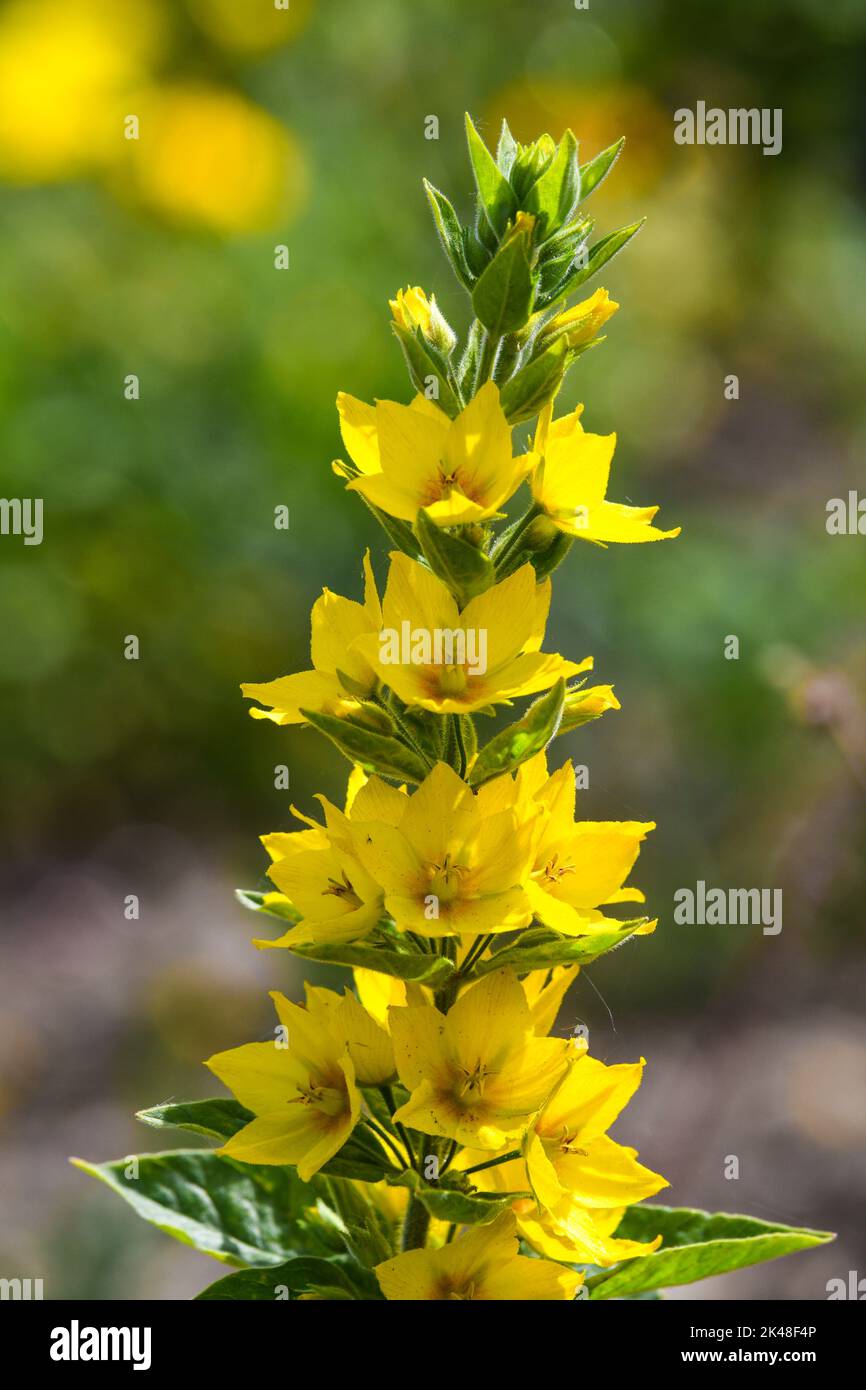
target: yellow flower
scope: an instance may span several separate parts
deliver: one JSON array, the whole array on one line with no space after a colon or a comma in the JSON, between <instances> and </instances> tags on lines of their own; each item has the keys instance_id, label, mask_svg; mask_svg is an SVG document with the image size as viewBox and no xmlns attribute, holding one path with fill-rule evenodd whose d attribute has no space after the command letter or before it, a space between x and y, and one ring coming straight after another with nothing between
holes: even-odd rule
<instances>
[{"instance_id":1,"label":"yellow flower","mask_svg":"<svg viewBox=\"0 0 866 1390\"><path fill-rule=\"evenodd\" d=\"M584 432L580 423L581 405L570 415L552 421L552 403L545 410L539 421L534 447L541 460L533 475L531 483L533 498L545 514L534 523L538 536L545 524L570 536L599 544L648 542L679 536L680 528L662 532L651 524L658 507L640 508L607 501L606 496L611 463L616 443L616 434L602 436Z\"/></svg>"},{"instance_id":2,"label":"yellow flower","mask_svg":"<svg viewBox=\"0 0 866 1390\"><path fill-rule=\"evenodd\" d=\"M529 564L469 602L461 612L447 587L425 567L401 554L393 552L383 605L382 632L357 639L357 649L379 676L405 703L441 713L467 713L550 688L561 677L567 678L592 667L592 657L578 664L539 650L544 635L551 594L550 580L536 585L534 569Z\"/></svg>"},{"instance_id":3,"label":"yellow flower","mask_svg":"<svg viewBox=\"0 0 866 1390\"><path fill-rule=\"evenodd\" d=\"M314 669L263 683L243 683L240 688L246 698L258 700L270 709L251 708L250 715L257 719L269 719L280 725L303 723L302 708L339 716L357 708L357 695L341 683L340 672L348 676L353 686L372 692L376 682L375 671L359 651L358 641L363 635L379 633L382 623L382 613L368 550L364 557L365 596L363 605L335 594L326 588L314 605L311 616L311 655Z\"/></svg>"},{"instance_id":4,"label":"yellow flower","mask_svg":"<svg viewBox=\"0 0 866 1390\"><path fill-rule=\"evenodd\" d=\"M360 1116L361 1097L356 1084L355 1069L344 1039L320 1012L313 1013L274 994L282 1030L274 1042L252 1043L217 1054L204 1063L256 1117L233 1137L217 1152L252 1164L296 1164L302 1181L307 1181L342 1147Z\"/></svg>"},{"instance_id":5,"label":"yellow flower","mask_svg":"<svg viewBox=\"0 0 866 1390\"><path fill-rule=\"evenodd\" d=\"M376 927L384 914L382 888L371 877L354 853L348 817L321 797L328 823L324 828L310 820L310 829L294 832L276 832L262 837L262 843L273 861L267 873L288 902L301 914L301 921L276 940L257 940L256 946L290 948L311 943L344 943L362 939ZM361 815L383 813L382 800L374 794L377 787L400 798L400 793L373 778L349 804L349 816L358 805Z\"/></svg>"},{"instance_id":6,"label":"yellow flower","mask_svg":"<svg viewBox=\"0 0 866 1390\"><path fill-rule=\"evenodd\" d=\"M308 1010L312 1017L322 1016L330 1029L343 1043L353 1064L358 1085L377 1087L396 1080L394 1052L389 1034L368 1012L347 987L342 996L326 988L312 986L308 982L305 986ZM286 1002L281 995L273 993L279 1011Z\"/></svg>"},{"instance_id":7,"label":"yellow flower","mask_svg":"<svg viewBox=\"0 0 866 1390\"><path fill-rule=\"evenodd\" d=\"M606 1132L639 1087L645 1062L608 1066L587 1054L577 1059L549 1098L528 1134L525 1147L526 1164L531 1186L539 1204L557 1220L567 1221L568 1209L575 1204L582 1208L610 1208L630 1205L654 1194L669 1184L663 1178L637 1162L635 1150L618 1145Z\"/></svg>"},{"instance_id":8,"label":"yellow flower","mask_svg":"<svg viewBox=\"0 0 866 1390\"><path fill-rule=\"evenodd\" d=\"M543 348L564 335L568 346L573 349L588 343L595 337L600 329L620 307L616 301L611 300L606 289L599 288L587 299L558 315L544 325L539 336L539 347Z\"/></svg>"},{"instance_id":9,"label":"yellow flower","mask_svg":"<svg viewBox=\"0 0 866 1390\"><path fill-rule=\"evenodd\" d=\"M400 1080L412 1092L408 1101L396 1112L395 1119L426 1134L444 1136L475 1148L495 1150L525 1128L528 1117L538 1110L567 1069L572 1052L568 1041L537 1037L523 990L517 980L505 970L490 974L466 991L445 1016L430 1006L391 1009L391 1032Z\"/></svg>"},{"instance_id":10,"label":"yellow flower","mask_svg":"<svg viewBox=\"0 0 866 1390\"><path fill-rule=\"evenodd\" d=\"M614 1237L626 1208L595 1210L581 1208L575 1203L567 1204L558 1216L532 1208L531 1202L515 1203L515 1214L520 1235L534 1249L545 1258L575 1263L585 1262L605 1267L652 1253L661 1243L661 1234L649 1243Z\"/></svg>"},{"instance_id":11,"label":"yellow flower","mask_svg":"<svg viewBox=\"0 0 866 1390\"><path fill-rule=\"evenodd\" d=\"M487 816L468 785L447 765L439 762L413 795L405 799L400 821L362 820L366 807L354 808L350 824L355 853L370 876L384 891L384 907L399 929L434 936L510 931L528 926L532 912L520 884L529 872L533 830L510 810Z\"/></svg>"},{"instance_id":12,"label":"yellow flower","mask_svg":"<svg viewBox=\"0 0 866 1390\"><path fill-rule=\"evenodd\" d=\"M360 475L346 484L388 515L412 522L422 507L437 525L452 526L483 521L501 515L500 508L515 492L537 460L532 454L512 457L511 430L500 405L497 385L487 382L454 421L431 402L418 397L410 407L390 401L379 401L374 408L343 394L338 399L346 446Z\"/></svg>"},{"instance_id":13,"label":"yellow flower","mask_svg":"<svg viewBox=\"0 0 866 1390\"><path fill-rule=\"evenodd\" d=\"M577 1289L583 1283L583 1275L556 1264L519 1255L515 1221L511 1213L505 1213L491 1223L470 1228L456 1240L438 1250L424 1249L408 1251L374 1267L380 1286L388 1300L411 1301L447 1300L512 1301L573 1300Z\"/></svg>"},{"instance_id":14,"label":"yellow flower","mask_svg":"<svg viewBox=\"0 0 866 1390\"><path fill-rule=\"evenodd\" d=\"M474 1188L483 1192L517 1194L511 1206L519 1234L540 1256L573 1264L583 1262L606 1266L650 1253L660 1245L661 1235L648 1244L614 1237L626 1208L582 1208L570 1199L564 1200L557 1218L532 1197L522 1196L530 1186L525 1161L521 1158L498 1164L470 1176ZM490 1154L483 1150L463 1149L453 1167L461 1171L487 1160ZM512 1147L512 1143L503 1152L503 1157Z\"/></svg>"},{"instance_id":15,"label":"yellow flower","mask_svg":"<svg viewBox=\"0 0 866 1390\"><path fill-rule=\"evenodd\" d=\"M566 992L578 974L578 966L559 966L552 969L542 969L533 971L524 977L521 983L531 1012L534 1031L540 1036L546 1036L551 1032Z\"/></svg>"},{"instance_id":16,"label":"yellow flower","mask_svg":"<svg viewBox=\"0 0 866 1390\"><path fill-rule=\"evenodd\" d=\"M566 935L582 935L606 929L614 919L606 918L598 908L612 903L644 900L638 889L623 886L637 858L642 840L655 823L575 821L576 784L570 760L549 777L544 752L520 765L514 778L505 776L491 780L480 789L477 797L485 815L512 809L520 820L534 827L532 867L524 887L535 916L548 927ZM645 934L653 928L654 922L640 929Z\"/></svg>"}]
</instances>

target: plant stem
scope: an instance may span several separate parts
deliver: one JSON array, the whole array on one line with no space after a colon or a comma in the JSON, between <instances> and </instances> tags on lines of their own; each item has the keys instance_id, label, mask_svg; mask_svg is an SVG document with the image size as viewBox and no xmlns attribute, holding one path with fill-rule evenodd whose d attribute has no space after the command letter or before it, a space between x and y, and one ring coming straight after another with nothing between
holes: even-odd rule
<instances>
[{"instance_id":1,"label":"plant stem","mask_svg":"<svg viewBox=\"0 0 866 1390\"><path fill-rule=\"evenodd\" d=\"M404 1225L401 1245L403 1252L421 1248L425 1245L430 1219L430 1215L423 1203L413 1194L410 1198Z\"/></svg>"},{"instance_id":2,"label":"plant stem","mask_svg":"<svg viewBox=\"0 0 866 1390\"><path fill-rule=\"evenodd\" d=\"M401 1166L401 1171L405 1170L412 1165L407 1164L403 1157L400 1153L391 1137L381 1125L371 1117L366 1117L366 1123L371 1130L382 1143L387 1145L393 1155Z\"/></svg>"},{"instance_id":3,"label":"plant stem","mask_svg":"<svg viewBox=\"0 0 866 1390\"><path fill-rule=\"evenodd\" d=\"M504 1155L485 1161L463 1171L466 1176L483 1170L521 1157L520 1150L515 1150Z\"/></svg>"},{"instance_id":4,"label":"plant stem","mask_svg":"<svg viewBox=\"0 0 866 1390\"><path fill-rule=\"evenodd\" d=\"M511 528L505 531L500 538L498 548L494 547L490 557L494 560L498 574L504 566L505 562L512 557L526 530L540 513L540 509L536 503L532 503L523 516L518 519Z\"/></svg>"},{"instance_id":5,"label":"plant stem","mask_svg":"<svg viewBox=\"0 0 866 1390\"><path fill-rule=\"evenodd\" d=\"M468 761L461 723L461 716L458 712L452 715L452 724L457 755L457 765L455 770L461 778L465 778L466 774Z\"/></svg>"},{"instance_id":6,"label":"plant stem","mask_svg":"<svg viewBox=\"0 0 866 1390\"><path fill-rule=\"evenodd\" d=\"M477 394L481 386L491 377L501 339L493 336L485 330L473 388L473 395Z\"/></svg>"}]
</instances>

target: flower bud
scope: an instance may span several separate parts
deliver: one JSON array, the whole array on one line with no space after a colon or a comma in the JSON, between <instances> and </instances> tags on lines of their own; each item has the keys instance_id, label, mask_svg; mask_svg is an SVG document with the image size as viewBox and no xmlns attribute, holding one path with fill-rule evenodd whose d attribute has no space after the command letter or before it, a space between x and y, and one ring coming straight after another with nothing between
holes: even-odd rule
<instances>
[{"instance_id":1,"label":"flower bud","mask_svg":"<svg viewBox=\"0 0 866 1390\"><path fill-rule=\"evenodd\" d=\"M594 339L601 328L619 307L618 302L611 300L606 289L599 288L593 295L552 319L541 331L538 341L538 349L542 350L558 339L564 337L567 345L571 349L585 346Z\"/></svg>"},{"instance_id":2,"label":"flower bud","mask_svg":"<svg viewBox=\"0 0 866 1390\"><path fill-rule=\"evenodd\" d=\"M405 290L398 291L395 299L389 300L393 321L398 326L409 331L417 330L435 347L446 356L450 355L456 344L456 335L439 310L433 294L428 298L421 287L410 287Z\"/></svg>"}]
</instances>

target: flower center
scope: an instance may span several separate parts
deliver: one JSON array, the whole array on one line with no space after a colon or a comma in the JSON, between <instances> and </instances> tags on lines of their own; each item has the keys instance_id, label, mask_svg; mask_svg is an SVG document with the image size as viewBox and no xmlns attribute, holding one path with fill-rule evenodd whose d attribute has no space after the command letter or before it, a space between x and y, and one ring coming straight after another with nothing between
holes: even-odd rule
<instances>
[{"instance_id":1,"label":"flower center","mask_svg":"<svg viewBox=\"0 0 866 1390\"><path fill-rule=\"evenodd\" d=\"M459 665L446 665L439 670L437 682L439 693L444 696L458 696L463 694L467 687L467 677L464 667Z\"/></svg>"},{"instance_id":2,"label":"flower center","mask_svg":"<svg viewBox=\"0 0 866 1390\"><path fill-rule=\"evenodd\" d=\"M429 890L443 903L451 903L459 895L463 876L469 872L468 867L463 865L452 862L452 857L449 852L440 863L432 863L427 867L430 874Z\"/></svg>"},{"instance_id":3,"label":"flower center","mask_svg":"<svg viewBox=\"0 0 866 1390\"><path fill-rule=\"evenodd\" d=\"M348 907L356 908L361 906L361 900L355 892L344 870L342 880L338 881L333 878L328 877L328 887L322 890L322 896L332 895L345 902Z\"/></svg>"},{"instance_id":4,"label":"flower center","mask_svg":"<svg viewBox=\"0 0 866 1390\"><path fill-rule=\"evenodd\" d=\"M568 864L559 864L559 856L556 852L544 868L543 873L544 878L549 882L556 882L560 881L562 877L568 874L572 874L576 871L574 865Z\"/></svg>"},{"instance_id":5,"label":"flower center","mask_svg":"<svg viewBox=\"0 0 866 1390\"><path fill-rule=\"evenodd\" d=\"M339 1090L314 1082L310 1077L306 1086L298 1085L298 1095L288 1103L312 1107L328 1117L335 1117L341 1114L345 1107L345 1098Z\"/></svg>"},{"instance_id":6,"label":"flower center","mask_svg":"<svg viewBox=\"0 0 866 1390\"><path fill-rule=\"evenodd\" d=\"M466 1068L459 1068L463 1079L459 1086L458 1097L462 1100L472 1100L483 1096L487 1076L492 1075L479 1059L471 1072Z\"/></svg>"}]
</instances>

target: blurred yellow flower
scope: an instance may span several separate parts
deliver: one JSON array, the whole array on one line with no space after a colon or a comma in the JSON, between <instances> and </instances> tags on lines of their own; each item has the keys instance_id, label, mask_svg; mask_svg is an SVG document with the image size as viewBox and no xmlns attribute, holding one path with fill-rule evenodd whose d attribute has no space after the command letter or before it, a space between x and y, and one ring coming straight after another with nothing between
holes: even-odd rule
<instances>
[{"instance_id":1,"label":"blurred yellow flower","mask_svg":"<svg viewBox=\"0 0 866 1390\"><path fill-rule=\"evenodd\" d=\"M313 0L187 0L188 7L198 25L223 47L241 54L259 54L294 40L307 24L313 11Z\"/></svg>"},{"instance_id":2,"label":"blurred yellow flower","mask_svg":"<svg viewBox=\"0 0 866 1390\"><path fill-rule=\"evenodd\" d=\"M136 104L140 120L140 139L128 141L129 171L134 196L151 209L176 222L205 228L223 235L237 235L264 230L295 214L306 196L307 176L303 156L295 137L274 118L236 92L212 85L191 83L145 92Z\"/></svg>"},{"instance_id":3,"label":"blurred yellow flower","mask_svg":"<svg viewBox=\"0 0 866 1390\"><path fill-rule=\"evenodd\" d=\"M0 175L19 183L41 182L73 177L100 167L124 152L123 119L129 112L127 98L146 78L149 66L159 51L163 29L160 6L145 0L13 0L0 13Z\"/></svg>"}]
</instances>

